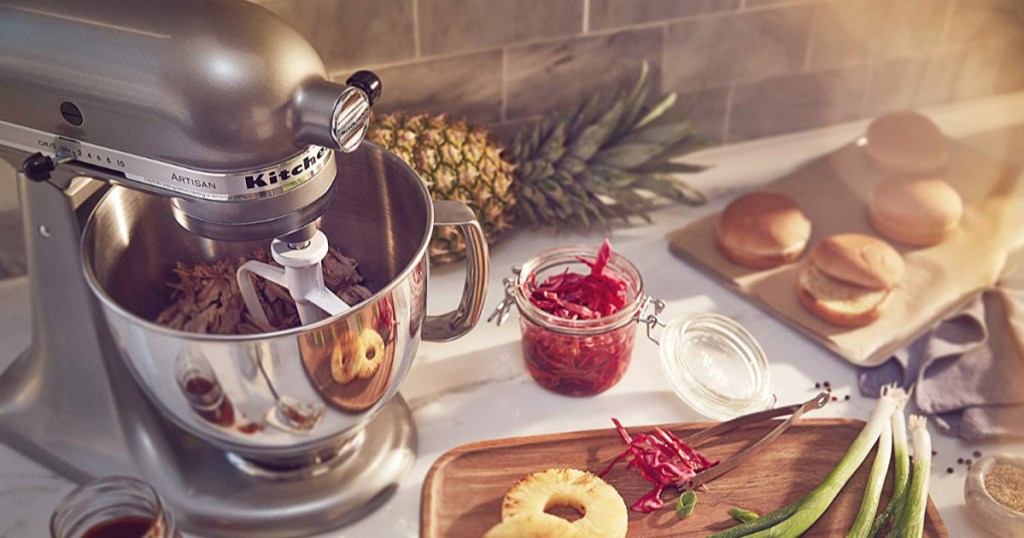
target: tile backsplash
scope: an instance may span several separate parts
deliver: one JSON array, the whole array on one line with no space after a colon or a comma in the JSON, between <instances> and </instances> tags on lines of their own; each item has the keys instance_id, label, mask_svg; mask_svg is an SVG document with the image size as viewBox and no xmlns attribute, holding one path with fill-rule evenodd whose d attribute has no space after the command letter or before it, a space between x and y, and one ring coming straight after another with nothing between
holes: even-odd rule
<instances>
[{"instance_id":1,"label":"tile backsplash","mask_svg":"<svg viewBox=\"0 0 1024 538\"><path fill-rule=\"evenodd\" d=\"M649 61L661 89L699 98L693 118L704 136L724 143L790 132L871 116L887 110L918 107L1024 89L1024 11L1019 0L254 0L287 19L311 40L336 78L343 79L354 69L373 68L383 77L385 93L381 109L444 112L497 126L512 125L576 101L596 88L623 83L635 77L641 61Z\"/></svg>"},{"instance_id":2,"label":"tile backsplash","mask_svg":"<svg viewBox=\"0 0 1024 538\"><path fill-rule=\"evenodd\" d=\"M677 91L684 100L697 99L691 117L704 137L714 142L737 142L869 117L894 109L917 108L1024 89L1024 0L251 0L280 15L298 29L319 51L333 77L342 80L358 68L374 69L384 80L384 97L378 109L445 112L508 131L544 113L575 102L594 90L633 80L644 60L652 65L652 77L663 92ZM0 236L0 279L25 272L13 171L0 160L0 228L11 232Z\"/></svg>"}]
</instances>

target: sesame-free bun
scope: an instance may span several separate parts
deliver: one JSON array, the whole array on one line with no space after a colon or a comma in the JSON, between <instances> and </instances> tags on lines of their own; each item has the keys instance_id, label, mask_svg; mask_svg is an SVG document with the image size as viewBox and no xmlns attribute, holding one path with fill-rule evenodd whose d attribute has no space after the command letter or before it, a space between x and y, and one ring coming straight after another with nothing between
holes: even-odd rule
<instances>
[{"instance_id":1,"label":"sesame-free bun","mask_svg":"<svg viewBox=\"0 0 1024 538\"><path fill-rule=\"evenodd\" d=\"M884 114L871 122L867 129L866 135L867 141L865 150L868 158L877 170L886 176L915 176L935 174L945 166L949 156L949 150L946 138L936 125L928 118L916 112L910 111L899 111Z\"/></svg>"},{"instance_id":2,"label":"sesame-free bun","mask_svg":"<svg viewBox=\"0 0 1024 538\"><path fill-rule=\"evenodd\" d=\"M870 289L882 290L891 288L902 278L905 268L902 258L888 243L875 237L859 234L837 234L820 241L813 249L810 256L813 263L826 275L840 281Z\"/></svg>"},{"instance_id":3,"label":"sesame-free bun","mask_svg":"<svg viewBox=\"0 0 1024 538\"><path fill-rule=\"evenodd\" d=\"M890 239L914 246L927 246L940 243L958 226L963 213L963 202L955 189L943 180L935 178L901 179L892 178L882 182L874 191L869 206L869 219L873 227L884 236Z\"/></svg>"},{"instance_id":4,"label":"sesame-free bun","mask_svg":"<svg viewBox=\"0 0 1024 538\"><path fill-rule=\"evenodd\" d=\"M861 327L876 321L881 315L892 293L892 289L871 289L840 281L825 274L813 262L808 264L800 271L797 287L797 294L802 305L811 312L822 319L833 324L846 327Z\"/></svg>"},{"instance_id":5,"label":"sesame-free bun","mask_svg":"<svg viewBox=\"0 0 1024 538\"><path fill-rule=\"evenodd\" d=\"M753 268L771 268L788 263L799 257L804 250L811 233L811 222L796 203L787 196L765 192L756 192L739 197L728 205L720 215L716 238L716 242L721 252L733 262Z\"/></svg>"},{"instance_id":6,"label":"sesame-free bun","mask_svg":"<svg viewBox=\"0 0 1024 538\"><path fill-rule=\"evenodd\" d=\"M812 249L809 261L799 274L797 284L797 293L800 301L809 311L828 322L845 327L860 327L871 323L878 319L892 294L895 286L902 277L905 269L902 257L886 242L871 236L859 234L837 234L822 240Z\"/></svg>"}]
</instances>

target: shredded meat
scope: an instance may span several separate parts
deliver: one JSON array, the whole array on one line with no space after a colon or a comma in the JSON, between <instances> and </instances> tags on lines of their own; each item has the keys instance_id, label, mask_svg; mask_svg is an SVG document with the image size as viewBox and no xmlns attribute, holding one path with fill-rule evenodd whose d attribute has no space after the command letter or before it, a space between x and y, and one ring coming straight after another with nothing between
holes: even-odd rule
<instances>
[{"instance_id":1,"label":"shredded meat","mask_svg":"<svg viewBox=\"0 0 1024 538\"><path fill-rule=\"evenodd\" d=\"M172 304L157 316L156 323L176 329L190 332L228 335L233 334L256 334L300 326L300 322L294 302L284 288L261 278L253 278L254 286L271 326L266 326L252 317L246 309L235 278L238 267L250 259L276 265L267 250L256 250L247 258L227 259L212 263L200 263L190 266L179 262L173 272L172 279L166 283ZM325 285L347 303L353 305L370 297L373 293L364 286L356 261L343 255L332 247L322 263Z\"/></svg>"}]
</instances>

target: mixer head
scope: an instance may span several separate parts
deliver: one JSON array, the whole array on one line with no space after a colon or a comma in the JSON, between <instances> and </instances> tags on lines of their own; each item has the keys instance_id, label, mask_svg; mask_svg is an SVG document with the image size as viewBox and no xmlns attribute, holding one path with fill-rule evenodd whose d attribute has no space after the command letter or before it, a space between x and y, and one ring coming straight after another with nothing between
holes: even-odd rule
<instances>
[{"instance_id":1,"label":"mixer head","mask_svg":"<svg viewBox=\"0 0 1024 538\"><path fill-rule=\"evenodd\" d=\"M366 131L370 108L380 95L380 80L370 72L358 72L342 84L329 81L322 61L308 42L285 22L264 9L244 1L80 0L0 0L0 123L0 145L39 155L25 166L26 175L44 180L56 161L70 160L110 182L168 196L179 225L213 239L244 240L284 237L289 243L311 239L316 227L309 226L327 209L335 190L335 150L350 152L359 145ZM45 35L30 47L24 44L29 35Z\"/></svg>"}]
</instances>

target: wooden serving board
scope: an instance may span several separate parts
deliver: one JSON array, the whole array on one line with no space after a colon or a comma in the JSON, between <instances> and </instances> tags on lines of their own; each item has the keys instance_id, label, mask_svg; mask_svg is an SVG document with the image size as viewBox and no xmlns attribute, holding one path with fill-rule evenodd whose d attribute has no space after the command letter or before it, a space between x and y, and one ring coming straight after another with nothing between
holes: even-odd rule
<instances>
[{"instance_id":1,"label":"wooden serving board","mask_svg":"<svg viewBox=\"0 0 1024 538\"><path fill-rule=\"evenodd\" d=\"M426 538L478 538L501 520L501 502L506 491L526 474L554 467L568 467L597 472L626 447L614 429L609 429L479 442L458 447L441 456L429 472L424 484L420 534ZM680 521L674 512L675 492L665 494L666 508L651 514L629 513L629 537L684 536L704 536L734 525L726 510L737 506L763 514L795 501L821 482L842 456L865 423L848 419L804 419L738 468L712 482L704 492L698 492L698 504L690 518ZM872 453L822 517L804 536L843 537L855 518L873 457ZM736 430L698 447L708 458L722 459L743 449L770 431L776 424L768 422ZM628 506L649 490L651 485L620 463L605 479L619 491ZM949 537L934 505L929 501L924 536ZM683 437L707 427L710 423L661 426ZM882 498L883 507L891 494L891 469ZM647 432L653 428L627 426L631 433Z\"/></svg>"}]
</instances>

